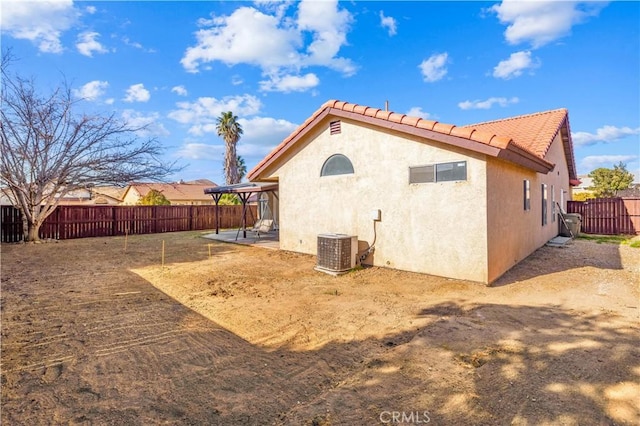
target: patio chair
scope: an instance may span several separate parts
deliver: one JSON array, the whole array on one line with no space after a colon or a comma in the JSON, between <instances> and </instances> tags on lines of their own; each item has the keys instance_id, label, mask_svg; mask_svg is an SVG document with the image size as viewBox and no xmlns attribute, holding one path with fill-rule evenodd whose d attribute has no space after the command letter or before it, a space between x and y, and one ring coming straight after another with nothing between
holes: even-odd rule
<instances>
[{"instance_id":1,"label":"patio chair","mask_svg":"<svg viewBox=\"0 0 640 426\"><path fill-rule=\"evenodd\" d=\"M260 233L265 234L271 231L273 226L273 220L271 219L260 219L255 223L253 228L252 231L256 233L257 237L260 238Z\"/></svg>"}]
</instances>

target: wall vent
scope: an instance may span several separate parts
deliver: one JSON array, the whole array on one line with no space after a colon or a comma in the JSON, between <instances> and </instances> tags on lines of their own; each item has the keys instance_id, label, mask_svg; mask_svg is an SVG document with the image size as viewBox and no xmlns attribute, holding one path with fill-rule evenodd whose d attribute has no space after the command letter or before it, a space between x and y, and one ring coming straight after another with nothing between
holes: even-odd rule
<instances>
[{"instance_id":1,"label":"wall vent","mask_svg":"<svg viewBox=\"0 0 640 426\"><path fill-rule=\"evenodd\" d=\"M317 236L317 264L315 269L319 271L335 275L345 273L355 267L358 244L357 236L351 236L344 234L321 234Z\"/></svg>"},{"instance_id":2,"label":"wall vent","mask_svg":"<svg viewBox=\"0 0 640 426\"><path fill-rule=\"evenodd\" d=\"M340 134L341 132L341 122L339 121L334 121L329 123L331 124L329 125L330 129L330 135Z\"/></svg>"}]
</instances>

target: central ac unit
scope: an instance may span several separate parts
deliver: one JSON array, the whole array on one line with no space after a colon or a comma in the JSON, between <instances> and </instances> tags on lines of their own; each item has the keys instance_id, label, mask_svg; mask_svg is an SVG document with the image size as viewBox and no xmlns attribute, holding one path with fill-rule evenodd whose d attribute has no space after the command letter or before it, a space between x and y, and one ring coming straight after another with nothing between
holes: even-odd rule
<instances>
[{"instance_id":1,"label":"central ac unit","mask_svg":"<svg viewBox=\"0 0 640 426\"><path fill-rule=\"evenodd\" d=\"M344 273L355 267L357 254L358 244L357 236L351 236L344 234L321 234L317 236L317 264L315 269L319 271L335 275Z\"/></svg>"}]
</instances>

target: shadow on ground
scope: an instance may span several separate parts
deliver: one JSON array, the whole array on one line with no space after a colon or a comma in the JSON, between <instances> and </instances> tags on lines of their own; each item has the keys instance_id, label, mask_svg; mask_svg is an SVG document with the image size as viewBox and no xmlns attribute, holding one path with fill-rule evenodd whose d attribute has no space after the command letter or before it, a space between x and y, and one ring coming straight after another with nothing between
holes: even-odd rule
<instances>
[{"instance_id":1,"label":"shadow on ground","mask_svg":"<svg viewBox=\"0 0 640 426\"><path fill-rule=\"evenodd\" d=\"M114 259L99 258L99 251L69 253L70 263L52 263L50 276L29 276L29 267L45 252L35 245L24 257L13 252L4 257L2 304L2 424L200 424L223 425L306 424L380 424L394 413L435 424L633 424L639 417L637 401L640 372L640 344L637 324L611 313L595 314L568 310L555 306L534 307L460 302L428 305L415 316L430 319L429 325L376 339L328 344L317 350L300 352L283 349L270 350L251 344L172 299L132 272L109 269ZM96 256L93 271L72 271L68 265L84 256ZM174 262L208 258L206 243L194 254L175 254ZM157 263L157 259L141 248L138 260L129 260L128 267ZM221 256L234 249L220 244L214 251Z\"/></svg>"},{"instance_id":2,"label":"shadow on ground","mask_svg":"<svg viewBox=\"0 0 640 426\"><path fill-rule=\"evenodd\" d=\"M556 273L578 268L592 267L605 270L610 269L618 270L623 268L622 260L620 254L620 247L616 244L594 244L588 241L574 240L563 247L555 247L543 246L530 255L524 260L517 264L490 286L497 287L511 284L544 275ZM584 247L590 245L598 248L598 254L585 254Z\"/></svg>"}]
</instances>

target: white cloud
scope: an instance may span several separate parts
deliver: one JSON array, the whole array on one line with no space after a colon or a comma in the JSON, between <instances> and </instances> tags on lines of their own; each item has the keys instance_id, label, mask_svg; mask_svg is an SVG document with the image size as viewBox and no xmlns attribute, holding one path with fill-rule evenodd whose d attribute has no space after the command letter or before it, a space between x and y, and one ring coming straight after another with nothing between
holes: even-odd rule
<instances>
[{"instance_id":1,"label":"white cloud","mask_svg":"<svg viewBox=\"0 0 640 426\"><path fill-rule=\"evenodd\" d=\"M278 144L299 126L284 119L276 119L269 117L254 117L249 119L238 119L243 128L243 132L242 140L252 142L255 144L260 143L261 145L274 146Z\"/></svg>"},{"instance_id":2,"label":"white cloud","mask_svg":"<svg viewBox=\"0 0 640 426\"><path fill-rule=\"evenodd\" d=\"M232 85L236 86L239 85L243 84L244 81L243 80L241 76L237 75L233 75L231 81Z\"/></svg>"},{"instance_id":3,"label":"white cloud","mask_svg":"<svg viewBox=\"0 0 640 426\"><path fill-rule=\"evenodd\" d=\"M393 17L389 17L385 16L383 11L380 11L379 16L380 16L381 24L382 27L387 29L388 31L389 36L393 36L397 34L397 22Z\"/></svg>"},{"instance_id":4,"label":"white cloud","mask_svg":"<svg viewBox=\"0 0 640 426\"><path fill-rule=\"evenodd\" d=\"M138 42L131 41L129 38L129 37L124 36L126 37L122 37L122 41L125 45L139 49L143 49L143 46Z\"/></svg>"},{"instance_id":5,"label":"white cloud","mask_svg":"<svg viewBox=\"0 0 640 426\"><path fill-rule=\"evenodd\" d=\"M180 96L187 96L188 93L186 89L183 85L178 85L180 86L174 86L171 90L171 92L173 92L179 95Z\"/></svg>"},{"instance_id":6,"label":"white cloud","mask_svg":"<svg viewBox=\"0 0 640 426\"><path fill-rule=\"evenodd\" d=\"M583 158L580 163L582 169L591 171L597 168L601 167L612 168L616 164L620 162L626 163L638 159L638 155L599 155L595 156L588 156Z\"/></svg>"},{"instance_id":7,"label":"white cloud","mask_svg":"<svg viewBox=\"0 0 640 426\"><path fill-rule=\"evenodd\" d=\"M114 104L115 100L114 98L109 98L104 101L106 103L104 104L110 105Z\"/></svg>"},{"instance_id":8,"label":"white cloud","mask_svg":"<svg viewBox=\"0 0 640 426\"><path fill-rule=\"evenodd\" d=\"M125 36L121 38L121 40L126 46L132 47L136 49L139 49L147 53L155 53L156 51L155 49L149 48L145 48L141 43L134 41L132 41L129 37Z\"/></svg>"},{"instance_id":9,"label":"white cloud","mask_svg":"<svg viewBox=\"0 0 640 426\"><path fill-rule=\"evenodd\" d=\"M220 61L229 65L244 63L258 66L264 69L279 67L292 62L299 64L300 58L294 47L300 45L302 41L298 32L290 26L281 26L279 20L274 16L265 14L251 7L239 7L231 16L216 17L205 23L210 24L212 28L200 30L196 32L197 45L187 49L181 61L185 69L190 72L197 72L200 65L216 61Z\"/></svg>"},{"instance_id":10,"label":"white cloud","mask_svg":"<svg viewBox=\"0 0 640 426\"><path fill-rule=\"evenodd\" d=\"M64 32L72 27L79 15L79 11L74 8L72 0L56 0L52 1L39 1L35 2L19 1L3 1L0 16L0 26L2 33L17 39L29 40L38 46L40 52L55 53L61 53L63 48L60 38Z\"/></svg>"},{"instance_id":11,"label":"white cloud","mask_svg":"<svg viewBox=\"0 0 640 426\"><path fill-rule=\"evenodd\" d=\"M458 105L459 108L464 110L473 109L489 109L496 104L502 107L505 107L511 104L519 103L519 99L517 97L513 97L509 99L502 97L492 97L484 101L480 100L470 101L469 100L461 102Z\"/></svg>"},{"instance_id":12,"label":"white cloud","mask_svg":"<svg viewBox=\"0 0 640 426\"><path fill-rule=\"evenodd\" d=\"M353 19L350 13L344 9L339 9L339 4L337 0L322 1L312 0L302 0L298 6L298 19L297 24L299 30L311 32L313 40L306 50L306 54L303 59L303 65L318 65L327 66L342 72L346 75L351 75L355 74L355 68L349 59L336 57L341 47L346 44L346 35L349 30L349 26Z\"/></svg>"},{"instance_id":13,"label":"white cloud","mask_svg":"<svg viewBox=\"0 0 640 426\"><path fill-rule=\"evenodd\" d=\"M496 13L501 23L508 26L505 32L505 38L509 43L514 45L525 42L530 43L533 48L537 48L570 34L572 27L587 20L590 16L596 16L606 3L590 1L566 1L546 0L532 1L504 0L499 4L492 6L489 10Z\"/></svg>"},{"instance_id":14,"label":"white cloud","mask_svg":"<svg viewBox=\"0 0 640 426\"><path fill-rule=\"evenodd\" d=\"M194 102L179 102L175 105L179 108L168 113L168 117L182 124L190 124L189 133L195 135L202 135L206 133L215 133L215 122L222 112L231 111L238 116L247 116L256 115L260 110L262 106L260 100L256 97L251 95L228 96L222 99L218 99L211 97L202 97Z\"/></svg>"},{"instance_id":15,"label":"white cloud","mask_svg":"<svg viewBox=\"0 0 640 426\"><path fill-rule=\"evenodd\" d=\"M83 85L80 89L74 90L74 95L79 98L84 99L88 101L95 101L104 94L109 85L107 81L94 80Z\"/></svg>"},{"instance_id":16,"label":"white cloud","mask_svg":"<svg viewBox=\"0 0 640 426\"><path fill-rule=\"evenodd\" d=\"M169 132L160 121L160 115L157 113L144 114L130 109L122 111L122 117L129 126L141 130L136 131L137 134L144 137L149 136L165 136L169 135Z\"/></svg>"},{"instance_id":17,"label":"white cloud","mask_svg":"<svg viewBox=\"0 0 640 426\"><path fill-rule=\"evenodd\" d=\"M510 55L509 59L501 61L498 64L494 69L493 76L497 78L508 79L519 76L527 69L533 69L539 67L540 63L539 61L533 62L532 60L530 51L520 51Z\"/></svg>"},{"instance_id":18,"label":"white cloud","mask_svg":"<svg viewBox=\"0 0 640 426\"><path fill-rule=\"evenodd\" d=\"M446 65L448 61L448 53L442 53L440 54L435 54L430 57L422 62L419 66L423 75L424 81L429 82L433 82L437 81L441 79L447 74L447 70Z\"/></svg>"},{"instance_id":19,"label":"white cloud","mask_svg":"<svg viewBox=\"0 0 640 426\"><path fill-rule=\"evenodd\" d=\"M628 136L636 135L640 134L640 128L621 127L617 127L609 125L606 125L596 130L595 134L584 132L572 132L572 140L576 146L587 146L595 144L599 142L610 143Z\"/></svg>"},{"instance_id":20,"label":"white cloud","mask_svg":"<svg viewBox=\"0 0 640 426\"><path fill-rule=\"evenodd\" d=\"M85 9L85 11L89 14L95 14L97 12L97 8L93 6L87 6Z\"/></svg>"},{"instance_id":21,"label":"white cloud","mask_svg":"<svg viewBox=\"0 0 640 426\"><path fill-rule=\"evenodd\" d=\"M405 114L412 117L417 117L425 119L429 119L433 117L430 113L422 111L422 107L413 107Z\"/></svg>"},{"instance_id":22,"label":"white cloud","mask_svg":"<svg viewBox=\"0 0 640 426\"><path fill-rule=\"evenodd\" d=\"M94 52L97 53L105 53L109 51L100 43L96 39L101 35L96 32L84 32L78 35L76 45L77 50L83 55L90 57L92 57Z\"/></svg>"},{"instance_id":23,"label":"white cloud","mask_svg":"<svg viewBox=\"0 0 640 426\"><path fill-rule=\"evenodd\" d=\"M150 93L147 89L146 90L141 82L140 84L136 84L132 85L128 88L126 92L126 96L123 100L126 102L147 102L150 98Z\"/></svg>"},{"instance_id":24,"label":"white cloud","mask_svg":"<svg viewBox=\"0 0 640 426\"><path fill-rule=\"evenodd\" d=\"M177 152L178 156L185 159L198 160L221 160L226 148L223 143L212 145L214 144L194 143L185 143Z\"/></svg>"},{"instance_id":25,"label":"white cloud","mask_svg":"<svg viewBox=\"0 0 640 426\"><path fill-rule=\"evenodd\" d=\"M269 80L260 81L260 90L265 91L273 91L286 93L293 92L303 92L313 88L319 85L319 80L317 76L311 72L303 76L294 75L276 76L271 76Z\"/></svg>"},{"instance_id":26,"label":"white cloud","mask_svg":"<svg viewBox=\"0 0 640 426\"><path fill-rule=\"evenodd\" d=\"M337 56L340 49L347 43L346 38L352 18L350 12L340 8L337 1L304 1L297 3L284 2L273 8L273 4L261 2L257 4L268 10L266 13L255 8L246 6L240 7L228 16L215 16L211 19L202 19L198 22L204 27L196 32L196 44L186 49L181 62L184 68L189 72L197 72L207 64L218 61L231 66L238 64L249 64L260 68L265 76L298 74L301 69L312 66L322 66L332 68L348 76L354 74L356 69L351 60ZM298 7L296 18L286 16L284 11L293 5Z\"/></svg>"}]
</instances>

